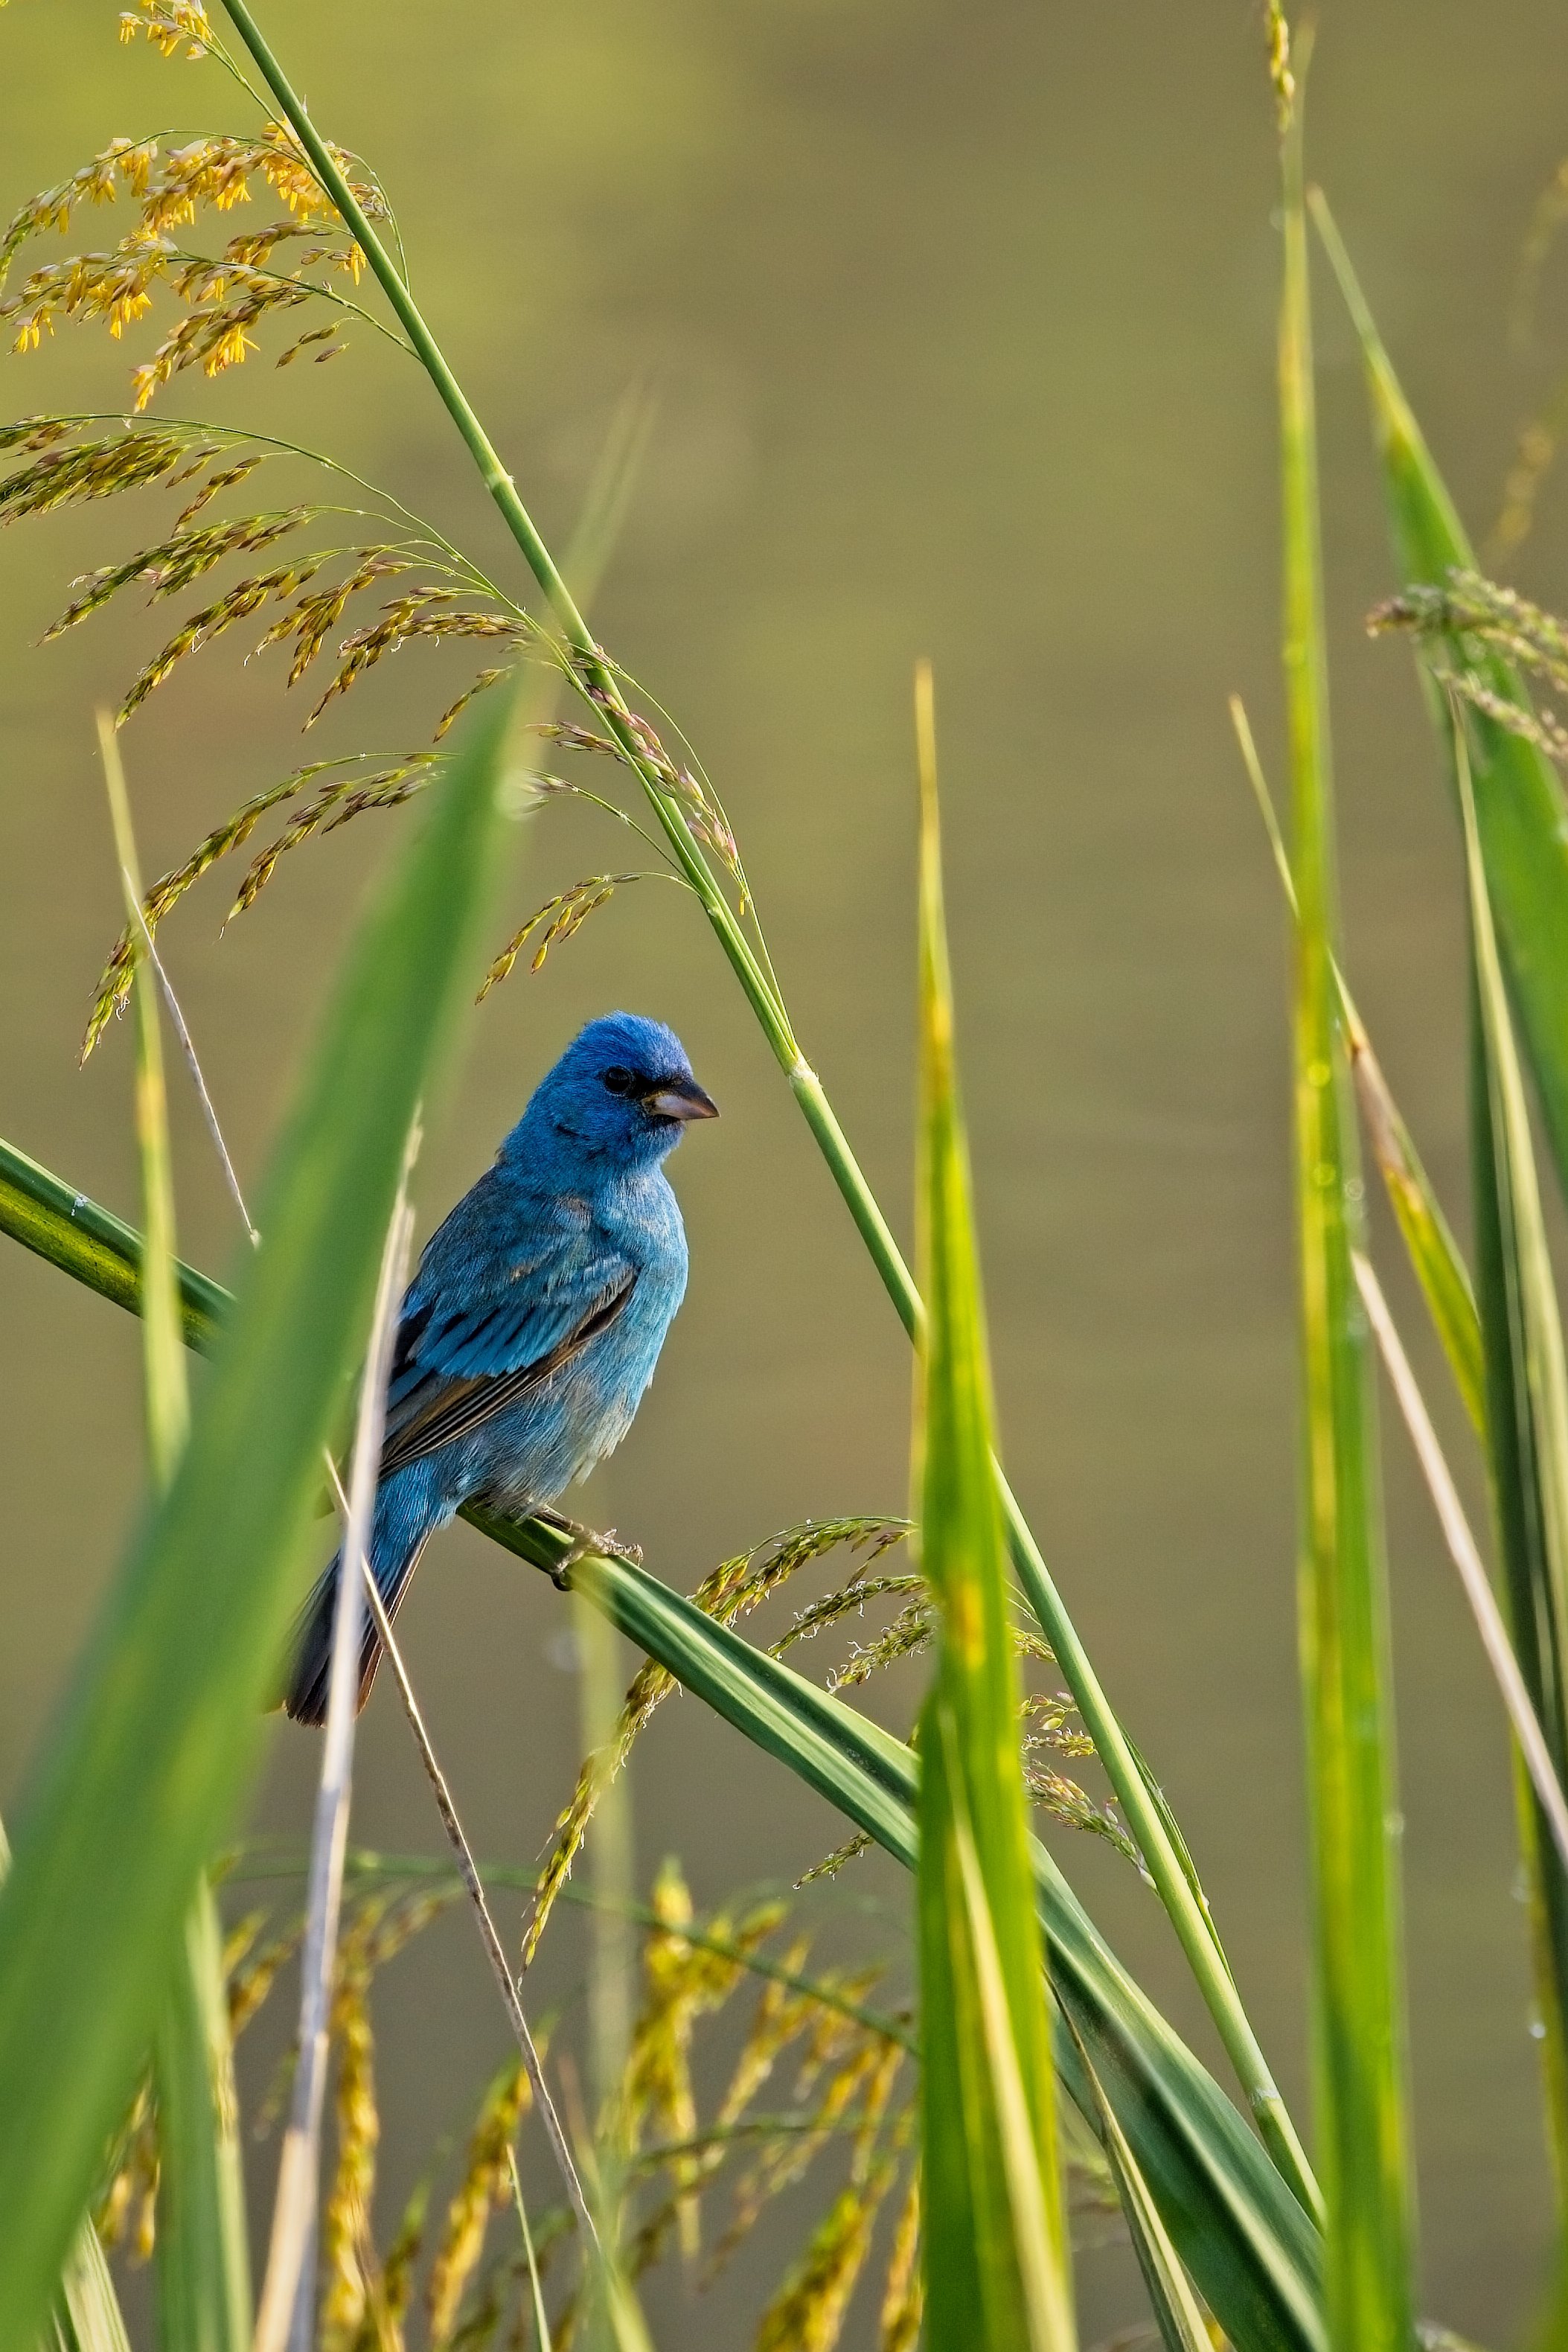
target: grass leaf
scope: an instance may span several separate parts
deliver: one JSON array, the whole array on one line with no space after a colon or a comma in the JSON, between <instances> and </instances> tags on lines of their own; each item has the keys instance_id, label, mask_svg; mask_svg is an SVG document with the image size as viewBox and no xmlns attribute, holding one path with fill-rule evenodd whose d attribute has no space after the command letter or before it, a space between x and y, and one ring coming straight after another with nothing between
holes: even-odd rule
<instances>
[{"instance_id":1,"label":"grass leaf","mask_svg":"<svg viewBox=\"0 0 1568 2352\"><path fill-rule=\"evenodd\" d=\"M1054 2102L1040 1940L1030 1896L1026 1815L1016 1728L1020 1695L1007 1616L1007 1550L992 1460L990 1378L965 1137L958 1098L941 875L931 675L924 664L915 674L921 801L920 1006L922 1093L919 1198L922 1291L926 1302L916 1434L922 1566L938 1606L940 1628L934 1677L922 1716L919 1891L925 2313L931 2352L985 2346L992 2352L1063 2352L1075 2342L1055 2144Z\"/></svg>"},{"instance_id":2,"label":"grass leaf","mask_svg":"<svg viewBox=\"0 0 1568 2352\"><path fill-rule=\"evenodd\" d=\"M245 1268L235 1312L172 1488L138 1531L30 1785L0 1915L0 2207L8 2218L0 2252L0 2342L26 2344L39 2323L104 2145L151 2035L201 1866L229 1823L254 1762L289 1621L304 1592L321 1454L368 1322L379 1251L413 1110L432 1076L468 972L470 940L498 849L495 778L506 707L492 702L468 734L451 775L357 934L276 1154L257 1216L263 1244Z\"/></svg>"},{"instance_id":3,"label":"grass leaf","mask_svg":"<svg viewBox=\"0 0 1568 2352\"><path fill-rule=\"evenodd\" d=\"M1503 967L1518 1011L1522 1044L1537 1085L1560 1180L1568 1189L1568 962L1561 945L1568 931L1568 812L1558 776L1542 749L1479 710L1469 731L1476 825ZM1360 341L1404 585L1445 585L1450 569L1474 570L1474 552L1388 358L1326 203L1314 190L1313 215ZM1515 666L1473 639L1459 638L1465 667L1498 698L1528 711L1528 698ZM1425 661L1420 673L1445 758L1452 742L1444 697Z\"/></svg>"},{"instance_id":4,"label":"grass leaf","mask_svg":"<svg viewBox=\"0 0 1568 2352\"><path fill-rule=\"evenodd\" d=\"M1074 2036L1083 2072L1094 2098L1094 2125L1110 2164L1128 2230L1166 2352L1213 2352L1212 2340L1203 2315L1134 2156L1081 2042Z\"/></svg>"},{"instance_id":5,"label":"grass leaf","mask_svg":"<svg viewBox=\"0 0 1568 2352\"><path fill-rule=\"evenodd\" d=\"M1563 1336L1545 1234L1523 1076L1511 1018L1472 786L1468 723L1454 712L1455 760L1466 852L1471 932L1472 1038L1471 1129L1479 1288L1488 1379L1488 1423L1492 1496L1511 1628L1522 1675L1561 1783L1568 1775L1568 1393ZM1543 2029L1542 2055L1548 2127L1556 2158L1560 2197L1568 2193L1568 1882L1538 1799L1516 1772L1521 1835L1530 1873L1537 2000Z\"/></svg>"},{"instance_id":6,"label":"grass leaf","mask_svg":"<svg viewBox=\"0 0 1568 2352\"><path fill-rule=\"evenodd\" d=\"M130 2341L104 2252L91 2218L84 2215L65 2262L58 2292L47 2326L39 2339L39 2352L131 2352ZM0 1822L0 1882L9 1868L10 1852L4 1823Z\"/></svg>"},{"instance_id":7,"label":"grass leaf","mask_svg":"<svg viewBox=\"0 0 1568 2352\"><path fill-rule=\"evenodd\" d=\"M1314 1905L1314 2047L1320 2169L1326 2206L1325 2287L1330 2338L1336 2352L1407 2352L1411 2336L1411 2236L1385 1579L1367 1338L1351 1263L1361 1216L1348 1066L1335 982L1335 891L1326 663L1322 601L1312 354L1299 98L1283 136L1284 269L1279 345L1284 550L1284 667L1293 783L1293 870L1298 897L1294 1032L1296 1180L1303 1388L1303 1515L1300 1564L1301 1633L1309 1759Z\"/></svg>"},{"instance_id":8,"label":"grass leaf","mask_svg":"<svg viewBox=\"0 0 1568 2352\"><path fill-rule=\"evenodd\" d=\"M211 1887L203 1875L189 1910L154 2044L160 2159L156 2248L160 2352L246 2352L251 2337L251 2282L233 2051L222 1958L222 1929Z\"/></svg>"}]
</instances>

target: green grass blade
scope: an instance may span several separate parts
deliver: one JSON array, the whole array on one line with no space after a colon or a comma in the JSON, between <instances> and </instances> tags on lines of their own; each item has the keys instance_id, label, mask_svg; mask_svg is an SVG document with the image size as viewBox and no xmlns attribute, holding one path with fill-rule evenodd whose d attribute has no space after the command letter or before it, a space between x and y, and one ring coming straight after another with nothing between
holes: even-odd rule
<instances>
[{"instance_id":1,"label":"green grass blade","mask_svg":"<svg viewBox=\"0 0 1568 2352\"><path fill-rule=\"evenodd\" d=\"M920 997L922 1098L919 1201L922 1289L927 1306L915 1441L922 1563L941 1615L936 1664L923 1718L918 1902L922 2021L923 2221L926 2328L932 2352L986 2347L992 2352L1069 2352L1074 2336L1055 2142L1053 2090L1040 1942L1030 1894L1026 1812L1017 1730L1021 1694L1007 1619L1008 1557L993 1465L990 1379L965 1135L958 1097L942 886L930 671L923 665L915 676L921 803Z\"/></svg>"},{"instance_id":2,"label":"green grass blade","mask_svg":"<svg viewBox=\"0 0 1568 2352\"><path fill-rule=\"evenodd\" d=\"M1236 2109L1115 1958L1043 1847L1030 1841L1037 1911L1046 1933L1051 1984L1086 2045L1183 2260L1239 2352L1322 2352L1316 2232ZM916 1865L919 1768L914 1751L866 1717L709 1618L640 1567L592 1558L572 1570L572 1580L637 1645L756 1745L795 1773L909 1869ZM548 1570L561 1560L564 1540L546 1527L474 1513L474 1522L523 1559ZM1056 2061L1079 2105L1092 2117L1094 2102L1066 2032L1057 2036Z\"/></svg>"},{"instance_id":3,"label":"green grass blade","mask_svg":"<svg viewBox=\"0 0 1568 2352\"><path fill-rule=\"evenodd\" d=\"M1485 1380L1479 1324L1469 1272L1408 1129L1396 1104L1336 959L1333 976L1363 1124L1415 1272L1472 1425L1484 1434ZM1239 697L1230 697L1230 711L1245 766L1270 842L1281 887L1293 919L1299 913L1293 874L1247 716Z\"/></svg>"},{"instance_id":4,"label":"green grass blade","mask_svg":"<svg viewBox=\"0 0 1568 2352\"><path fill-rule=\"evenodd\" d=\"M245 2352L252 2331L249 2262L233 2058L216 1907L204 1876L193 1900L152 2049L160 2124L157 2255L159 2335L162 2352ZM154 1491L166 1492L187 1439L189 1407L174 1244L175 1215L157 983L140 922L142 889L127 790L114 729L102 712L98 726L115 845L134 952L135 1113L145 1215L141 1280L144 1388L149 1454Z\"/></svg>"},{"instance_id":5,"label":"green grass blade","mask_svg":"<svg viewBox=\"0 0 1568 2352\"><path fill-rule=\"evenodd\" d=\"M204 1876L186 1916L183 1939L153 2046L160 2134L157 2247L160 2352L245 2352L252 2338L251 2280L235 2086L218 1914L211 1889Z\"/></svg>"},{"instance_id":6,"label":"green grass blade","mask_svg":"<svg viewBox=\"0 0 1568 2352\"><path fill-rule=\"evenodd\" d=\"M29 1790L0 1912L0 2344L27 2344L40 2321L101 2151L152 2033L200 1869L231 1819L255 1759L289 1621L303 1594L324 1444L368 1323L382 1233L391 1212L406 1132L472 974L474 931L500 850L495 779L506 706L478 712L446 780L356 936L271 1168L258 1215L263 1244L246 1265L235 1310L169 1496L139 1529Z\"/></svg>"},{"instance_id":7,"label":"green grass blade","mask_svg":"<svg viewBox=\"0 0 1568 2352\"><path fill-rule=\"evenodd\" d=\"M64 2263L58 2294L40 2343L41 2352L131 2352L129 2337L106 2258L91 2219L84 2216ZM0 1883L5 1878L11 1853L4 1824L0 1822Z\"/></svg>"},{"instance_id":8,"label":"green grass blade","mask_svg":"<svg viewBox=\"0 0 1568 2352\"><path fill-rule=\"evenodd\" d=\"M0 1139L0 1230L84 1286L132 1312L140 1312L142 1237L134 1228L58 1178L11 1143ZM232 1296L221 1284L181 1261L175 1262L185 1345L209 1353L233 1305Z\"/></svg>"},{"instance_id":9,"label":"green grass blade","mask_svg":"<svg viewBox=\"0 0 1568 2352\"><path fill-rule=\"evenodd\" d=\"M1031 1863L1055 1992L1071 2011L1185 2263L1239 2352L1322 2352L1318 2241L1310 2222L1233 2105L1111 1952L1042 1846L1031 1843ZM572 1579L632 1642L764 1753L781 1763L908 1868L915 1866L916 1767L912 1751L867 1718L706 1616L645 1570L621 1560L589 1559L577 1566ZM135 1308L141 1236L9 1146L0 1144L0 1225L113 1302ZM463 1516L515 1556L549 1573L559 1569L569 1540L539 1522L512 1520L471 1506ZM180 1269L190 1344L205 1348L231 1307L227 1293L195 1268ZM1057 2064L1086 2115L1095 2105L1073 2046L1064 2034L1057 2038Z\"/></svg>"},{"instance_id":10,"label":"green grass blade","mask_svg":"<svg viewBox=\"0 0 1568 2352\"><path fill-rule=\"evenodd\" d=\"M175 1267L175 1218L157 984L138 931L142 893L127 789L114 729L106 713L98 713L98 730L120 876L132 939L135 1038L135 1127L142 1181L144 1242L141 1268L141 1309L144 1390L149 1455L154 1489L167 1489L183 1448L188 1428L189 1406Z\"/></svg>"},{"instance_id":11,"label":"green grass blade","mask_svg":"<svg viewBox=\"0 0 1568 2352\"><path fill-rule=\"evenodd\" d=\"M1213 2352L1212 2337L1151 2192L1080 2038L1073 2036L1094 2105L1093 2124L1109 2161L1128 2230L1166 2352Z\"/></svg>"},{"instance_id":12,"label":"green grass blade","mask_svg":"<svg viewBox=\"0 0 1568 2352\"><path fill-rule=\"evenodd\" d=\"M83 2220L66 2263L59 2294L44 2342L51 2352L131 2352L130 2339L103 2250L90 2221Z\"/></svg>"},{"instance_id":13,"label":"green grass blade","mask_svg":"<svg viewBox=\"0 0 1568 2352\"><path fill-rule=\"evenodd\" d=\"M1568 961L1561 948L1568 930L1568 810L1557 774L1541 750L1478 710L1471 719L1469 738L1477 829L1503 967L1518 1013L1522 1045L1536 1083L1560 1180L1568 1189ZM1404 585L1443 584L1451 567L1475 568L1474 551L1390 362L1325 200L1314 191L1313 215L1360 341ZM1500 698L1528 709L1524 688L1512 664L1465 640L1464 661ZM1445 756L1452 741L1443 697L1424 661L1420 671Z\"/></svg>"},{"instance_id":14,"label":"green grass blade","mask_svg":"<svg viewBox=\"0 0 1568 2352\"><path fill-rule=\"evenodd\" d=\"M1519 1662L1560 1782L1568 1775L1568 1395L1562 1334L1535 1167L1525 1086L1511 1018L1471 781L1467 730L1455 719L1455 747L1470 909L1472 987L1472 1154L1479 1282L1486 1353L1491 1486L1511 1625ZM1516 1772L1521 1829L1531 1884L1536 1990L1542 2021L1545 2100L1561 2204L1568 2191L1568 1884L1535 1794Z\"/></svg>"},{"instance_id":15,"label":"green grass blade","mask_svg":"<svg viewBox=\"0 0 1568 2352\"><path fill-rule=\"evenodd\" d=\"M1411 2196L1406 2137L1388 1637L1370 1367L1351 1259L1360 1202L1347 1065L1334 978L1335 895L1326 663L1322 602L1312 337L1299 103L1282 141L1284 257L1280 362L1284 562L1284 667L1293 783L1293 870L1298 897L1294 1032L1296 1180L1303 1383L1303 1505L1300 1590L1314 1893L1314 2047L1320 2170L1326 2204L1325 2296L1333 2352L1406 2352L1411 2337Z\"/></svg>"},{"instance_id":16,"label":"green grass blade","mask_svg":"<svg viewBox=\"0 0 1568 2352\"><path fill-rule=\"evenodd\" d=\"M965 2073L959 2108L946 2114L925 2094L924 2186L927 2257L926 2315L931 2318L929 2273L944 2255L934 2239L930 2206L935 2158L948 2156L951 2126L967 2122L976 2157L958 2205L942 2215L949 2248L955 2223L972 2203L994 2131L1002 2193L986 2220L985 2239L999 2242L1009 2269L1016 2267L1024 2328L1031 2352L1076 2344L1052 2112L1047 2111L1049 2173L1042 2168L1038 2097L1032 2100L1020 2061L1012 1989L1009 1984L994 1908L969 1820L956 1723L939 1699L926 1717L933 1736L922 1743L933 1760L923 1777L921 1899L927 1890L927 1823L948 1821L959 1898L956 1919L948 1925L937 1991L952 1980L966 1997L954 2020L960 2024L972 1990L974 2030L967 2050L958 2041ZM979 2250L984 2308L1007 2319L1007 2301L995 2296L984 2243ZM948 1874L934 1870L929 1879L939 1895L948 1890ZM1043 2054L1046 2101L1052 2099L1048 2041ZM1019 1908L1035 1927L1026 1877ZM948 2341L958 2345L969 2339L962 2325L955 2325ZM930 2035L923 2034L923 2069L930 2073ZM934 1802L927 1792L939 1768L942 1776ZM992 2330L999 2344L1018 2337ZM1038 1966L1030 1981L1043 1982ZM943 2341L932 2326L932 2343Z\"/></svg>"}]
</instances>

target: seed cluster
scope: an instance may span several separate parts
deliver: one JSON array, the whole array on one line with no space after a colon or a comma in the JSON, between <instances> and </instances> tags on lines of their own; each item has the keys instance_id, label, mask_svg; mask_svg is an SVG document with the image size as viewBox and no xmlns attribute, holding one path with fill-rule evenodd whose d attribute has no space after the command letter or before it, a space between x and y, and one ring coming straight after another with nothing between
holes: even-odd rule
<instances>
[{"instance_id":1,"label":"seed cluster","mask_svg":"<svg viewBox=\"0 0 1568 2352\"><path fill-rule=\"evenodd\" d=\"M341 305L343 297L308 273L323 266L353 283L362 272L362 257L287 127L273 121L256 139L213 135L162 151L157 141L116 140L68 179L34 195L16 212L0 242L0 289L20 250L38 234L68 231L77 207L130 198L139 215L133 227L110 248L42 263L0 307L19 352L36 349L61 319L101 320L117 341L151 309L157 290L168 291L183 310L151 356L131 371L138 412L162 385L193 365L211 378L243 362L257 346L254 331L265 319L319 299ZM223 215L249 201L256 180L287 207L288 217L231 238L219 256L187 253L174 236L206 209ZM296 338L277 362L287 365L308 347L319 362L340 352L340 320ZM371 216L385 215L384 200L371 184L351 181L356 197ZM171 20L156 13L121 19L134 30L170 30ZM292 266L274 267L279 249L304 236L314 242L283 256ZM334 148L334 157L348 173L352 159Z\"/></svg>"}]
</instances>

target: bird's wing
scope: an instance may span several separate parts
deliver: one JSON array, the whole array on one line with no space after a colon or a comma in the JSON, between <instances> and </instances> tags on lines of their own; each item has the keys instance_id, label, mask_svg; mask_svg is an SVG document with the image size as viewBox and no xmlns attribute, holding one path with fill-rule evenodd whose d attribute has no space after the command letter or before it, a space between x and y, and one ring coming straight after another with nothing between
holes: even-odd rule
<instances>
[{"instance_id":1,"label":"bird's wing","mask_svg":"<svg viewBox=\"0 0 1568 2352\"><path fill-rule=\"evenodd\" d=\"M428 1288L417 1278L406 1301L393 1360L381 1472L382 1478L473 1430L533 1391L574 1358L623 1313L636 1283L636 1268L622 1253L592 1244L580 1231L556 1238L538 1254L517 1259L455 1300L453 1281Z\"/></svg>"}]
</instances>

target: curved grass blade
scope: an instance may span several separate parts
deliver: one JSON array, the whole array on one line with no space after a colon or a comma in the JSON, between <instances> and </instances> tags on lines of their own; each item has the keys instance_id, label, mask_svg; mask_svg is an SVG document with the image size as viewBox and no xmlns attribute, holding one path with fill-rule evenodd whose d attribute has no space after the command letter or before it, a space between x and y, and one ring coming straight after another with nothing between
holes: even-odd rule
<instances>
[{"instance_id":1,"label":"curved grass blade","mask_svg":"<svg viewBox=\"0 0 1568 2352\"><path fill-rule=\"evenodd\" d=\"M1538 747L1477 710L1469 732L1476 824L1502 963L1517 1010L1523 1047L1535 1079L1560 1181L1568 1190L1568 962L1561 945L1568 931L1568 807L1552 765ZM1404 585L1444 584L1450 568L1475 569L1473 550L1388 358L1325 200L1314 190L1312 214L1360 341ZM1492 695L1528 710L1528 698L1514 665L1474 642L1460 639L1457 649ZM1419 673L1446 760L1452 741L1443 694L1423 660Z\"/></svg>"},{"instance_id":2,"label":"curved grass blade","mask_svg":"<svg viewBox=\"0 0 1568 2352\"><path fill-rule=\"evenodd\" d=\"M1568 1374L1536 1171L1524 1082L1511 1018L1472 786L1469 730L1454 712L1454 746L1470 906L1472 1022L1471 1130L1479 1286L1487 1364L1489 1453L1498 1541L1514 1648L1560 1783L1568 1779ZM1548 2128L1556 2166L1560 2205L1568 2192L1568 1881L1538 1799L1516 1772L1521 1833L1531 1883L1534 1957Z\"/></svg>"},{"instance_id":3,"label":"curved grass blade","mask_svg":"<svg viewBox=\"0 0 1568 2352\"><path fill-rule=\"evenodd\" d=\"M1302 1364L1303 1495L1299 1581L1314 1894L1314 2052L1320 2166L1326 2206L1325 2300L1333 2352L1407 2352L1411 2337L1411 2204L1404 2076L1404 2029L1386 1593L1370 1367L1351 1259L1361 1221L1349 1076L1334 978L1336 910L1326 662L1322 600L1312 331L1299 97L1282 134L1284 265L1279 339L1284 561L1284 670L1293 784L1293 869L1298 898L1294 1027L1296 1188Z\"/></svg>"},{"instance_id":4,"label":"curved grass blade","mask_svg":"<svg viewBox=\"0 0 1568 2352\"><path fill-rule=\"evenodd\" d=\"M941 873L931 671L922 663L915 680L920 782L921 1287L927 1305L915 1437L922 1565L939 1609L935 1673L921 1719L919 1917L925 2310L931 2351L1070 2352L1075 2339L1055 2141L1054 2102L1040 1936L1030 1898L1026 1817L1015 1730L1020 1694L1007 1615L1007 1554L992 1460L990 1379L965 1135L959 1108Z\"/></svg>"},{"instance_id":5,"label":"curved grass blade","mask_svg":"<svg viewBox=\"0 0 1568 2352\"><path fill-rule=\"evenodd\" d=\"M1317 2234L1239 2115L1110 1952L1043 1846L1030 1840L1037 1910L1046 1932L1051 1983L1080 2032L1181 2255L1239 2352L1322 2352ZM916 1866L918 1768L915 1753L871 1721L626 1562L592 1559L572 1570L572 1580L649 1655L909 1868ZM537 1567L558 1567L566 1546L555 1530L474 1512L474 1523ZM1094 2103L1066 2033L1056 2037L1056 2063L1086 2116Z\"/></svg>"},{"instance_id":6,"label":"curved grass blade","mask_svg":"<svg viewBox=\"0 0 1568 2352\"><path fill-rule=\"evenodd\" d=\"M322 1453L368 1322L379 1243L392 1203L404 1137L469 979L474 926L501 848L495 782L506 707L493 704L468 734L451 777L357 933L276 1156L257 1217L264 1243L245 1267L236 1307L169 1495L140 1528L31 1783L0 1914L0 2344L28 2344L40 2321L105 2141L152 2032L181 1927L204 1861L227 1826L255 1758L281 1648L302 1591Z\"/></svg>"},{"instance_id":7,"label":"curved grass blade","mask_svg":"<svg viewBox=\"0 0 1568 2352\"><path fill-rule=\"evenodd\" d=\"M1030 1840L1031 1865L1055 1990L1071 2011L1185 2264L1239 2352L1323 2352L1318 2238L1312 2226L1234 2106L1108 1948L1044 1847ZM908 1868L915 1866L914 1752L860 1714L705 1614L651 1574L622 1560L582 1561L572 1579L634 1643L766 1754L785 1766ZM0 1227L116 1303L136 1308L140 1236L21 1154L0 1144ZM559 1571L570 1540L541 1522L511 1520L471 1505L462 1516L505 1549L545 1573ZM210 1348L229 1296L195 1268L180 1267L182 1296L191 1345ZM1057 2036L1056 2063L1081 2109L1092 2113L1094 2100L1071 2041Z\"/></svg>"},{"instance_id":8,"label":"curved grass blade","mask_svg":"<svg viewBox=\"0 0 1568 2352\"><path fill-rule=\"evenodd\" d=\"M1213 2352L1212 2338L1154 2200L1081 2040L1072 2035L1094 2105L1093 2124L1109 2161L1126 2223L1166 2352Z\"/></svg>"}]
</instances>

